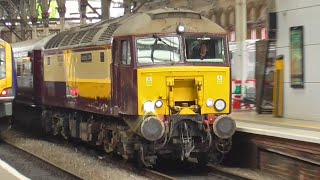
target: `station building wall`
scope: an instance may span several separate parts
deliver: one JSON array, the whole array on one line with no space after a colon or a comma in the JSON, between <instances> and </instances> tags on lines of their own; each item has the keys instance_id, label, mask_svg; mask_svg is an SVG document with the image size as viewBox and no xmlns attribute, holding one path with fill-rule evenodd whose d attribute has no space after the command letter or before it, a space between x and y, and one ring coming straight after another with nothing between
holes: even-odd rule
<instances>
[{"instance_id":1,"label":"station building wall","mask_svg":"<svg viewBox=\"0 0 320 180\"><path fill-rule=\"evenodd\" d=\"M320 27L319 19L320 15L320 0L276 0L276 8L278 20L277 23L278 28L277 35L277 55L284 55L285 70L284 91L284 117L289 118L320 121L320 35L319 31ZM291 88L290 79L290 26L304 26L304 89L297 89Z\"/></svg>"}]
</instances>

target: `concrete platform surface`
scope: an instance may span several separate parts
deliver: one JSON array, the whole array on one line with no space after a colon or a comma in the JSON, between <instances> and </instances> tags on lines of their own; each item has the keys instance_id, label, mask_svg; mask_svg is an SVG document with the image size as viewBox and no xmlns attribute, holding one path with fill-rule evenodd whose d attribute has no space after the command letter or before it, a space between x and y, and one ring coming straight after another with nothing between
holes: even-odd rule
<instances>
[{"instance_id":1,"label":"concrete platform surface","mask_svg":"<svg viewBox=\"0 0 320 180\"><path fill-rule=\"evenodd\" d=\"M237 127L237 131L263 135L271 136L289 139L320 144L320 122L314 121L302 120L282 118L277 118L272 116L272 114L256 114L256 112L234 112L230 115L236 120Z\"/></svg>"},{"instance_id":2,"label":"concrete platform surface","mask_svg":"<svg viewBox=\"0 0 320 180\"><path fill-rule=\"evenodd\" d=\"M16 170L8 164L2 160L1 161L1 156L0 159L0 179L7 180L30 180L30 179L21 174Z\"/></svg>"}]
</instances>

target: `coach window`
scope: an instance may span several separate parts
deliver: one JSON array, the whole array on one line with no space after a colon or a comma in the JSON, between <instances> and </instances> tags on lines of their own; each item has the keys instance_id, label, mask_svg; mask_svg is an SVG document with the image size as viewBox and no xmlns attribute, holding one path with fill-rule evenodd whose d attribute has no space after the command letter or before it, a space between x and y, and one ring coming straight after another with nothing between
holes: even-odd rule
<instances>
[{"instance_id":1,"label":"coach window","mask_svg":"<svg viewBox=\"0 0 320 180\"><path fill-rule=\"evenodd\" d=\"M100 52L100 62L105 62L105 57L104 52Z\"/></svg>"},{"instance_id":2,"label":"coach window","mask_svg":"<svg viewBox=\"0 0 320 180\"><path fill-rule=\"evenodd\" d=\"M17 77L20 77L22 73L21 72L21 64L23 63L17 60L17 62L16 60L17 66L16 70L17 74L16 73Z\"/></svg>"},{"instance_id":3,"label":"coach window","mask_svg":"<svg viewBox=\"0 0 320 180\"><path fill-rule=\"evenodd\" d=\"M0 47L0 79L2 79L6 77L6 65L5 52L6 54L5 50L5 47L1 46Z\"/></svg>"},{"instance_id":4,"label":"coach window","mask_svg":"<svg viewBox=\"0 0 320 180\"><path fill-rule=\"evenodd\" d=\"M47 65L50 65L51 63L50 57L47 57Z\"/></svg>"},{"instance_id":5,"label":"coach window","mask_svg":"<svg viewBox=\"0 0 320 180\"><path fill-rule=\"evenodd\" d=\"M88 63L92 62L92 54L90 53L84 53L86 54L81 54L81 62L84 63Z\"/></svg>"},{"instance_id":6,"label":"coach window","mask_svg":"<svg viewBox=\"0 0 320 180\"><path fill-rule=\"evenodd\" d=\"M121 61L122 64L129 65L131 64L131 56L130 47L130 43L127 41L122 41L121 44L122 48Z\"/></svg>"}]
</instances>

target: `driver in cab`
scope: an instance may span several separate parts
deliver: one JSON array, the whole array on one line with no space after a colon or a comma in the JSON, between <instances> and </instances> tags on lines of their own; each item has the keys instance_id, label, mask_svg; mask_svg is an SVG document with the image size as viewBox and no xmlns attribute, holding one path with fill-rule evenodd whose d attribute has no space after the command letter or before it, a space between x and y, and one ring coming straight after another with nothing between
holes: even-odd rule
<instances>
[{"instance_id":1,"label":"driver in cab","mask_svg":"<svg viewBox=\"0 0 320 180\"><path fill-rule=\"evenodd\" d=\"M194 53L194 57L192 58L197 59L201 59L201 60L209 58L208 53L208 48L206 44L205 43L201 43L199 47L199 51L196 52L198 53Z\"/></svg>"}]
</instances>

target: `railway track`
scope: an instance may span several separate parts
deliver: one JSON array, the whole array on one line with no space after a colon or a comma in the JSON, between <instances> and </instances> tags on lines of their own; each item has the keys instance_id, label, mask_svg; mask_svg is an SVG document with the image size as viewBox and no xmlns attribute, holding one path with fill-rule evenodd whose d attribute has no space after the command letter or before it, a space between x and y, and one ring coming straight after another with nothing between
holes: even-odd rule
<instances>
[{"instance_id":1,"label":"railway track","mask_svg":"<svg viewBox=\"0 0 320 180\"><path fill-rule=\"evenodd\" d=\"M222 172L213 171L205 173L203 171L202 173L196 172L192 172L192 176L189 172L184 173L186 174L181 174L176 172L174 173L170 173L170 175L164 174L153 170L147 169L145 170L146 174L146 177L148 177L152 179L173 180L187 180L185 179L192 180L208 180L206 179L215 180L238 180L247 179L242 177L241 177Z\"/></svg>"},{"instance_id":2,"label":"railway track","mask_svg":"<svg viewBox=\"0 0 320 180\"><path fill-rule=\"evenodd\" d=\"M60 179L69 180L76 180L80 179L80 178L61 169L41 159L36 156L3 141L0 141L0 154L1 160L2 160L9 164L25 176L31 179L39 179L56 180Z\"/></svg>"},{"instance_id":3,"label":"railway track","mask_svg":"<svg viewBox=\"0 0 320 180\"><path fill-rule=\"evenodd\" d=\"M191 159L190 161L184 162L179 162L171 160L164 160L165 165L164 165L160 162L158 166L154 168L158 173L162 173L165 174L171 178L169 179L184 180L194 180L192 179L199 180L208 180L206 179L216 180L220 179L225 180L241 180L252 179L247 176L243 176L240 174L229 172L211 165L208 165L204 167L198 165L196 161Z\"/></svg>"},{"instance_id":4,"label":"railway track","mask_svg":"<svg viewBox=\"0 0 320 180\"><path fill-rule=\"evenodd\" d=\"M182 164L180 163L176 163L171 160L168 161L164 160L168 163L159 165L161 166L156 166L152 169L146 168L136 168L136 163L130 163L131 170L153 180L174 180L185 179L204 180L208 179L215 180L242 180L251 179L247 176L242 176L238 174L226 171L222 169L209 165L205 167L200 167L196 162L190 161ZM80 151L87 153L90 151L92 156L99 156L100 151L92 151L89 149L81 147ZM120 160L115 157L110 157L106 154L108 160L116 158L117 161L121 161L123 164L127 164L125 160L121 159ZM167 166L167 164L171 164L172 166Z\"/></svg>"},{"instance_id":5,"label":"railway track","mask_svg":"<svg viewBox=\"0 0 320 180\"><path fill-rule=\"evenodd\" d=\"M4 146L14 146L16 150L17 154L29 154L29 156L51 166L53 168L46 168L47 172L42 173L46 175L47 173L50 178L50 171L58 171L62 173L53 173L58 175L64 173L66 177L71 177L67 179L112 179L116 178L133 179L159 179L163 180L184 179L223 179L227 180L236 179L248 179L230 173L224 172L220 169L215 168L211 166L208 166L204 168L197 167L196 163L192 162L187 162L182 168L178 166L160 166L153 169L139 169L135 167L136 165L132 163L131 164L113 157L104 156L99 152L82 146L74 145L67 145L70 151L75 151L68 155L72 157L88 155L94 160L88 161L81 161L86 166L87 166L85 170L77 163L65 167L66 163L61 161L62 157L59 158L59 154L60 150L55 149L48 144L54 144L54 142L45 141L41 143L44 145L40 145L35 141L42 141L37 139L33 139L30 136L25 139L26 134L22 134L13 130L9 130L5 133L1 133L2 138L6 145ZM128 172L128 176L107 175L107 176L99 171L119 171L119 173L124 173L118 169L123 169ZM48 147L49 150L44 155L39 152L40 147ZM100 167L100 166L108 166L116 164L117 162L118 164L116 168ZM74 161L78 161L75 157L71 160L64 159L71 163ZM90 167L91 164L100 164L99 167ZM51 159L56 156L58 159ZM29 147L34 146L34 149ZM51 149L54 149L52 154ZM61 150L63 153L65 150ZM24 161L22 157L22 161Z\"/></svg>"}]
</instances>

